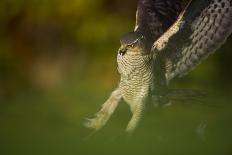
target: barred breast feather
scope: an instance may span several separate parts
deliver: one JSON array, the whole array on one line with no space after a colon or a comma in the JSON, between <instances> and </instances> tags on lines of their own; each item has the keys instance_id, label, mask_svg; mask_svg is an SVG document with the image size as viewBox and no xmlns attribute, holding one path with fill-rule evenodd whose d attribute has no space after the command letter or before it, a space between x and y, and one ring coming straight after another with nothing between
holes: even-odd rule
<instances>
[{"instance_id":1,"label":"barred breast feather","mask_svg":"<svg viewBox=\"0 0 232 155\"><path fill-rule=\"evenodd\" d=\"M232 31L232 0L192 0L185 9L179 17L179 19L153 44L152 50L155 55L160 54L164 54L166 58L167 66L166 77L168 81L177 76L182 76L190 71L198 64L205 59L211 54L217 50L226 40Z\"/></svg>"},{"instance_id":2,"label":"barred breast feather","mask_svg":"<svg viewBox=\"0 0 232 155\"><path fill-rule=\"evenodd\" d=\"M119 86L119 88L121 92L124 99L131 104L136 103L137 100L143 98L143 97L148 95L149 91L149 87L152 81L152 67L151 60L152 60L150 55L143 55L145 56L139 55L130 55L130 52L128 52L123 56L119 54L118 55L117 60L119 73L121 74L121 78Z\"/></svg>"}]
</instances>

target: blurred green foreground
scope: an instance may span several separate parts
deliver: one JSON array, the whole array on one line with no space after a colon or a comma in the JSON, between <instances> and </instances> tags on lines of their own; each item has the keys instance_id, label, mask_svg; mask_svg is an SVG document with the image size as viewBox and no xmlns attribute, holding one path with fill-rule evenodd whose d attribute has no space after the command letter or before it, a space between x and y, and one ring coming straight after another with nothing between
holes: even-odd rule
<instances>
[{"instance_id":1,"label":"blurred green foreground","mask_svg":"<svg viewBox=\"0 0 232 155\"><path fill-rule=\"evenodd\" d=\"M174 80L171 84L171 88L183 88L205 90L209 96L201 102L178 103L166 108L156 108L151 105L147 105L143 118L133 136L125 135L124 130L130 118L129 108L123 101L109 122L102 130L89 137L91 130L84 128L83 124L86 117L90 117L99 110L101 105L117 85L119 78L117 71L116 56L120 36L133 29L135 18L136 0L71 0L67 1L61 0L0 0L0 155L98 155L138 155L154 154L161 155L183 155L187 154L200 155L232 155L232 72L231 68L232 62L232 37L212 56L184 78Z\"/></svg>"}]
</instances>

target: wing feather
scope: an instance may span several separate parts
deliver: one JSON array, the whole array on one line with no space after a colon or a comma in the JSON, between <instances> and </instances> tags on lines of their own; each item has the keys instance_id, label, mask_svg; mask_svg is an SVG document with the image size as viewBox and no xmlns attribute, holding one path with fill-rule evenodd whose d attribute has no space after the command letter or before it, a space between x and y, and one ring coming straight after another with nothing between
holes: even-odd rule
<instances>
[{"instance_id":1,"label":"wing feather","mask_svg":"<svg viewBox=\"0 0 232 155\"><path fill-rule=\"evenodd\" d=\"M161 36L175 21L181 11L181 5L180 0L139 0L136 15L136 22L135 31L138 31L144 34L149 37L153 42Z\"/></svg>"},{"instance_id":2,"label":"wing feather","mask_svg":"<svg viewBox=\"0 0 232 155\"><path fill-rule=\"evenodd\" d=\"M159 53L165 54L166 61L168 65L168 68L166 72L166 77L168 81L177 76L182 76L190 71L198 64L205 59L214 52L226 41L227 37L231 34L232 30L232 0L192 0L176 22L153 44L152 50L156 56Z\"/></svg>"}]
</instances>

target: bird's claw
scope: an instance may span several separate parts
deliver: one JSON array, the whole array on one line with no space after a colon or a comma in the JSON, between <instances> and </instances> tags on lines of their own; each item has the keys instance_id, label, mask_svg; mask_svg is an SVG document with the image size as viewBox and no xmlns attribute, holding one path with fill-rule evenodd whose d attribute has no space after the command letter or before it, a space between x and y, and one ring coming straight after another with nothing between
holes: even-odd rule
<instances>
[{"instance_id":1,"label":"bird's claw","mask_svg":"<svg viewBox=\"0 0 232 155\"><path fill-rule=\"evenodd\" d=\"M85 127L97 130L101 129L106 123L109 117L108 117L107 113L105 113L101 111L97 113L94 118L86 118L86 122L84 124Z\"/></svg>"}]
</instances>

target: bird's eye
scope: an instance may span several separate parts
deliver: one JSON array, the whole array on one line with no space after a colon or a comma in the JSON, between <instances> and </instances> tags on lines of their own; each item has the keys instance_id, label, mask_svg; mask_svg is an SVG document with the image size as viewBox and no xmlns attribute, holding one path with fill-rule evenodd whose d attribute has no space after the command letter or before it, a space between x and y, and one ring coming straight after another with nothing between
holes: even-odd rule
<instances>
[{"instance_id":1,"label":"bird's eye","mask_svg":"<svg viewBox=\"0 0 232 155\"><path fill-rule=\"evenodd\" d=\"M134 44L132 44L128 45L129 48L133 48L134 46Z\"/></svg>"}]
</instances>

